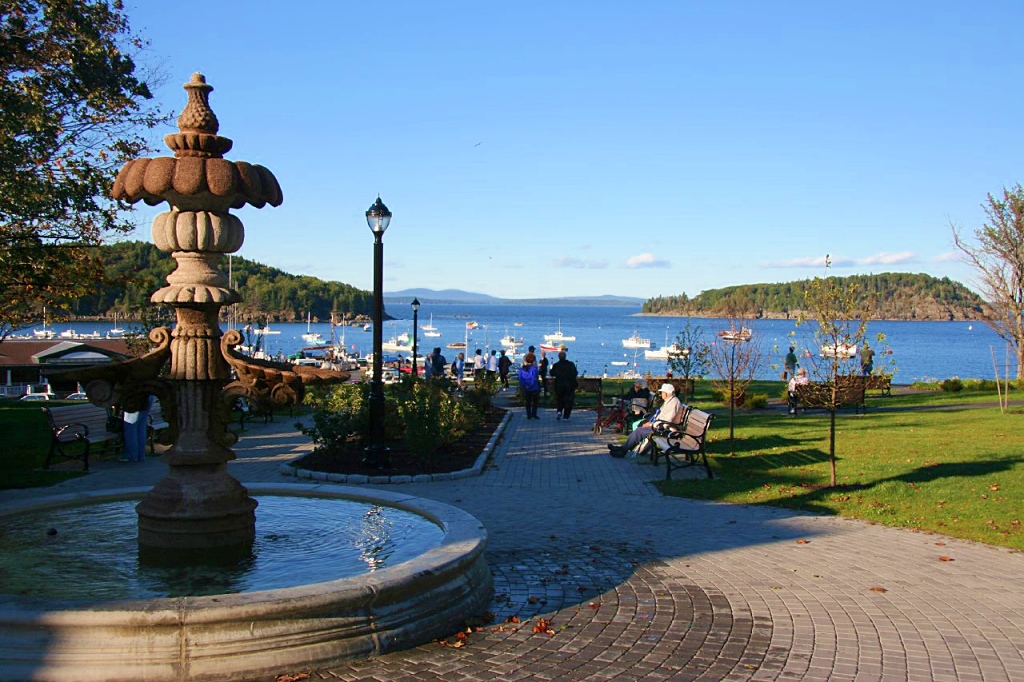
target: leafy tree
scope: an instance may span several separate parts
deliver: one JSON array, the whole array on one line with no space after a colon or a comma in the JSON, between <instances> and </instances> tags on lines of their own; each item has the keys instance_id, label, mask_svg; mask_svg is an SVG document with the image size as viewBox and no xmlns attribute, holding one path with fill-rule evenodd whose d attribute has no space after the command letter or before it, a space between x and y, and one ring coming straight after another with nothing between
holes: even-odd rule
<instances>
[{"instance_id":1,"label":"leafy tree","mask_svg":"<svg viewBox=\"0 0 1024 682\"><path fill-rule=\"evenodd\" d=\"M827 276L823 278L816 277L810 282L805 295L807 315L800 318L798 324L809 322L814 325L811 346L804 360L813 381L812 399L815 405L825 408L829 413L829 456L832 488L837 485L835 448L836 442L836 412L844 403L844 383L853 381L860 370L859 361L848 356L848 351L860 347L865 339L866 327L857 304L860 297L855 284L842 282L837 278ZM826 256L826 275L831 261Z\"/></svg>"},{"instance_id":2,"label":"leafy tree","mask_svg":"<svg viewBox=\"0 0 1024 682\"><path fill-rule=\"evenodd\" d=\"M977 272L979 289L989 305L985 318L990 327L1014 348L1017 361L1017 378L1024 379L1024 189L1019 183L1009 190L1004 188L1002 199L989 194L987 202L982 205L988 220L974 232L973 242L964 236L960 227L952 225L954 243Z\"/></svg>"},{"instance_id":3,"label":"leafy tree","mask_svg":"<svg viewBox=\"0 0 1024 682\"><path fill-rule=\"evenodd\" d=\"M131 31L120 0L4 0L0 8L0 184L0 340L39 317L42 305L54 311L66 309L75 298L94 288L103 273L96 253L90 249L112 233L125 232L132 227L124 208L107 196L119 166L150 149L141 132L163 122L144 77L138 76L132 56L144 47L144 42Z\"/></svg>"},{"instance_id":4,"label":"leafy tree","mask_svg":"<svg viewBox=\"0 0 1024 682\"><path fill-rule=\"evenodd\" d=\"M709 370L709 361L712 347L706 340L702 329L699 325L692 327L689 318L685 329L681 330L674 341L675 345L684 350L682 354L669 356L669 364L674 373L682 377L688 384L690 379L697 380L704 378Z\"/></svg>"}]
</instances>

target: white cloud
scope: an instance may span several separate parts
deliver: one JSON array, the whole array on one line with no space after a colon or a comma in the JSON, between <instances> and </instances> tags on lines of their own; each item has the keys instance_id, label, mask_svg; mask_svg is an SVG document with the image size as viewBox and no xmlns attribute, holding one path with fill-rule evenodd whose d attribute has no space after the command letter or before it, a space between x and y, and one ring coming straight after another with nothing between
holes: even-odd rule
<instances>
[{"instance_id":1,"label":"white cloud","mask_svg":"<svg viewBox=\"0 0 1024 682\"><path fill-rule=\"evenodd\" d=\"M911 262L917 260L917 254L913 252L889 253L891 252L882 252L857 260L857 265L890 265Z\"/></svg>"},{"instance_id":2,"label":"white cloud","mask_svg":"<svg viewBox=\"0 0 1024 682\"><path fill-rule=\"evenodd\" d=\"M860 266L883 265L891 265L912 262L917 259L917 254L909 251L896 253L882 252L861 258L853 258L834 256L829 258L830 263L833 268L843 268ZM825 267L826 255L816 257L802 257L765 263L763 267L776 268L805 268L820 269Z\"/></svg>"},{"instance_id":3,"label":"white cloud","mask_svg":"<svg viewBox=\"0 0 1024 682\"><path fill-rule=\"evenodd\" d=\"M949 262L960 262L963 258L963 254L959 252L954 251L944 253L932 258L932 262L936 263Z\"/></svg>"},{"instance_id":4,"label":"white cloud","mask_svg":"<svg viewBox=\"0 0 1024 682\"><path fill-rule=\"evenodd\" d=\"M570 256L566 256L554 260L553 266L557 268L588 269L603 269L608 267L607 261L601 260L588 260Z\"/></svg>"},{"instance_id":5,"label":"white cloud","mask_svg":"<svg viewBox=\"0 0 1024 682\"><path fill-rule=\"evenodd\" d=\"M626 262L626 267L631 268L667 268L671 267L671 263L666 260L657 258L652 253L644 253L629 258Z\"/></svg>"}]
</instances>

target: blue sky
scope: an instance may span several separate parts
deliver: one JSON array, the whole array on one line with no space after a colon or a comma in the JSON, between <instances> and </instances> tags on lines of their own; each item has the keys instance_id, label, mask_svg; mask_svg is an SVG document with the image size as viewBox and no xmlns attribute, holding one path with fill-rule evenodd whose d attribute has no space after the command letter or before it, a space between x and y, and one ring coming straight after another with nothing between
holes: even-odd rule
<instances>
[{"instance_id":1,"label":"blue sky","mask_svg":"<svg viewBox=\"0 0 1024 682\"><path fill-rule=\"evenodd\" d=\"M535 2L175 1L129 0L126 8L133 28L152 42L144 60L166 76L156 97L177 114L187 101L182 86L196 70L206 75L221 134L235 140L228 158L262 164L274 172L284 190L283 206L235 211L247 228L241 256L295 272L372 288L372 239L364 213L379 194L395 215L385 237L385 290L458 288L504 297L616 294L645 297L686 293L744 283L788 281L823 274L822 259L830 253L834 273L923 272L972 284L973 272L954 257L950 223L972 230L982 224L985 197L1023 180L1023 2L829 2ZM149 223L158 210L141 208L139 237L149 239Z\"/></svg>"}]
</instances>

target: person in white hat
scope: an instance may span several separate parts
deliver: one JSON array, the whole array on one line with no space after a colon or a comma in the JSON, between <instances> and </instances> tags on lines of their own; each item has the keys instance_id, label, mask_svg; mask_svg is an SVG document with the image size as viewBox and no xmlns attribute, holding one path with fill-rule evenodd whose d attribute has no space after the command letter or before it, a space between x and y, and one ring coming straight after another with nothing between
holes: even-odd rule
<instances>
[{"instance_id":1,"label":"person in white hat","mask_svg":"<svg viewBox=\"0 0 1024 682\"><path fill-rule=\"evenodd\" d=\"M685 407L677 397L674 385L665 382L659 389L659 393L664 401L660 409L655 412L649 420L632 432L624 445L620 446L609 444L609 450L616 455L622 455L631 450L643 440L652 434L655 422L665 422L680 425L685 414Z\"/></svg>"}]
</instances>

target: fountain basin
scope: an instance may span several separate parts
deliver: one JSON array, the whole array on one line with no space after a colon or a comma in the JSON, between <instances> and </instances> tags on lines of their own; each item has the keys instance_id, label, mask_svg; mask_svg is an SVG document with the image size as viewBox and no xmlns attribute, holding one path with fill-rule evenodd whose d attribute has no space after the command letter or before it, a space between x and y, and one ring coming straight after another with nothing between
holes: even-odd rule
<instances>
[{"instance_id":1,"label":"fountain basin","mask_svg":"<svg viewBox=\"0 0 1024 682\"><path fill-rule=\"evenodd\" d=\"M319 668L417 645L457 630L467 618L485 612L493 592L492 579L483 555L487 535L477 518L446 504L402 494L331 485L284 484L249 484L251 494L345 499L398 508L418 514L437 524L444 531L441 544L410 560L360 576L279 589L207 596L106 601L70 606L58 599L0 595L0 679L61 680L221 680L244 679ZM140 498L148 489L138 488L75 494L0 505L0 525L5 517L55 507Z\"/></svg>"}]
</instances>

